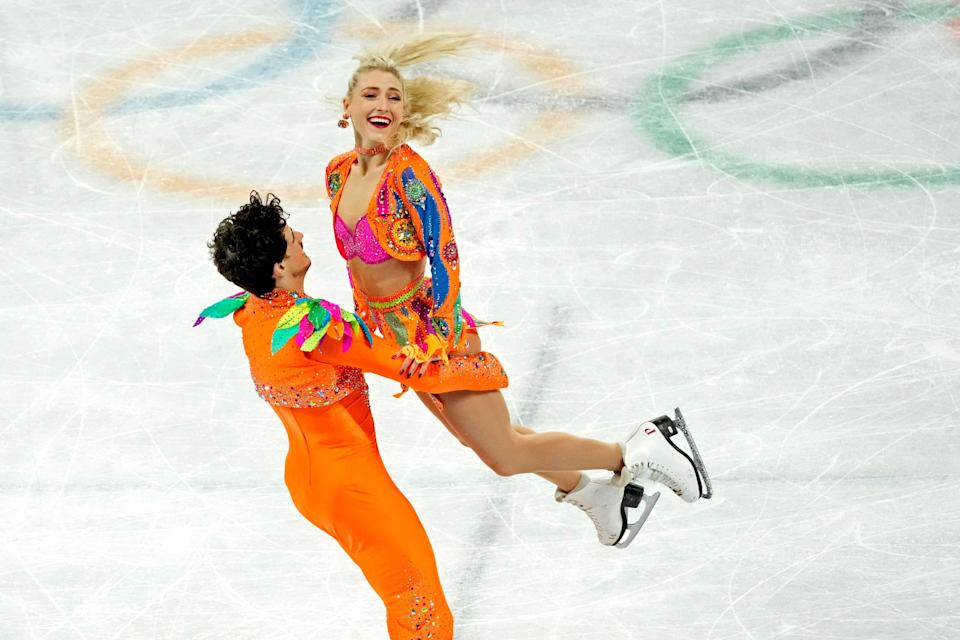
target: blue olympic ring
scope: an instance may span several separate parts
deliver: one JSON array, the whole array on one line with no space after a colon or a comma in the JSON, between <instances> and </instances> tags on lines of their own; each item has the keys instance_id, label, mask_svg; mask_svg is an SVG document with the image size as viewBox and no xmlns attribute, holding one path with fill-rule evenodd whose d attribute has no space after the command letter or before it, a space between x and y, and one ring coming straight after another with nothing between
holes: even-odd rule
<instances>
[{"instance_id":1,"label":"blue olympic ring","mask_svg":"<svg viewBox=\"0 0 960 640\"><path fill-rule=\"evenodd\" d=\"M200 88L180 91L176 90L139 98L135 97L117 105L110 112L116 114L126 114L146 111L195 105L226 94L256 87L260 83L273 79L311 60L319 49L329 43L329 35L334 22L332 18L340 9L331 9L332 0L288 0L292 21L297 25L287 41L270 49L264 56L223 80L218 80ZM66 107L39 104L21 105L0 102L0 120L13 121L35 121L54 120L64 116Z\"/></svg>"}]
</instances>

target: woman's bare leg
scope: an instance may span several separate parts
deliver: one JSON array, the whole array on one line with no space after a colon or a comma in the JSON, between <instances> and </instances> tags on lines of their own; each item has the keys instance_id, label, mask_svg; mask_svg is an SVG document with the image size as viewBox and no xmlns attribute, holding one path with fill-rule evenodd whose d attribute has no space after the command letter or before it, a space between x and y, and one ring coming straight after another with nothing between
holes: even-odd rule
<instances>
[{"instance_id":1,"label":"woman's bare leg","mask_svg":"<svg viewBox=\"0 0 960 640\"><path fill-rule=\"evenodd\" d=\"M450 424L445 418L443 414L439 411L431 398L431 394L424 392L415 392L420 400L428 409L445 427L461 444L467 447L470 446Z\"/></svg>"},{"instance_id":2,"label":"woman's bare leg","mask_svg":"<svg viewBox=\"0 0 960 640\"><path fill-rule=\"evenodd\" d=\"M534 473L561 489L568 492L574 489L580 481L581 473L577 471L546 471ZM449 422L443 413L438 410L431 399L430 394L419 392L417 394L421 401L454 436L465 446L470 446ZM511 424L513 430L520 434L527 435L535 433L532 429L521 425Z\"/></svg>"},{"instance_id":3,"label":"woman's bare leg","mask_svg":"<svg viewBox=\"0 0 960 640\"><path fill-rule=\"evenodd\" d=\"M579 484L581 476L581 471L542 471L534 472L535 474L553 484L558 488L566 492L570 492ZM512 428L518 433L524 435L537 433L529 428L522 425L512 424Z\"/></svg>"},{"instance_id":4,"label":"woman's bare leg","mask_svg":"<svg viewBox=\"0 0 960 640\"><path fill-rule=\"evenodd\" d=\"M458 391L441 395L445 423L458 438L472 448L485 463L499 475L555 471L577 471L583 469L604 469L618 472L623 466L620 448L617 444L579 437L560 432L519 432L512 427L506 405L499 391Z\"/></svg>"},{"instance_id":5,"label":"woman's bare leg","mask_svg":"<svg viewBox=\"0 0 960 640\"><path fill-rule=\"evenodd\" d=\"M581 480L581 469L596 468L609 468L615 471L622 467L621 451L617 445L581 438L558 432L538 433L522 425L512 425L502 395L499 391L483 392L464 391L442 394L443 412L439 411L428 393L417 393L418 397L427 407L461 443L473 449L484 462L500 475L511 475L515 473L532 472L565 491L572 491ZM479 335L474 331L467 331L465 343L461 351L452 353L472 355L483 349ZM586 464L577 464L576 460L584 460Z\"/></svg>"}]
</instances>

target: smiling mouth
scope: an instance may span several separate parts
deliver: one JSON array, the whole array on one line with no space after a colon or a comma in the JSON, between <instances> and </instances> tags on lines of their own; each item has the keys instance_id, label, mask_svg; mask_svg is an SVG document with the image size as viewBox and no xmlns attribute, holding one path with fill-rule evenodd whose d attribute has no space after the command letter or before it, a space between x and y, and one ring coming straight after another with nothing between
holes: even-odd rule
<instances>
[{"instance_id":1,"label":"smiling mouth","mask_svg":"<svg viewBox=\"0 0 960 640\"><path fill-rule=\"evenodd\" d=\"M387 128L391 124L391 120L389 118L378 116L374 116L366 120L370 125L378 129L382 129Z\"/></svg>"}]
</instances>

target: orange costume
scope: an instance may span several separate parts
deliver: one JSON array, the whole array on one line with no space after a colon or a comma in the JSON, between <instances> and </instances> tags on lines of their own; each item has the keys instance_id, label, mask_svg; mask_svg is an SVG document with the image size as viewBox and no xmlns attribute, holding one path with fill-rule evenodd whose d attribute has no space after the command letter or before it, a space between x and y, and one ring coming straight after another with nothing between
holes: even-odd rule
<instances>
[{"instance_id":1,"label":"orange costume","mask_svg":"<svg viewBox=\"0 0 960 640\"><path fill-rule=\"evenodd\" d=\"M343 185L357 160L356 150L336 156L327 166L326 179L338 249L345 261L357 256L366 263L379 263L391 258L403 261L429 260L430 277L421 277L389 297L371 297L360 290L350 275L356 311L385 337L419 362L424 362L434 355L444 358L451 352L465 345L466 333L485 323L476 321L461 305L458 249L453 235L452 222L439 181L426 162L406 144L392 151L369 206L352 232L339 217L338 210Z\"/></svg>"},{"instance_id":2,"label":"orange costume","mask_svg":"<svg viewBox=\"0 0 960 640\"><path fill-rule=\"evenodd\" d=\"M392 358L397 348L371 334L361 319L331 303L286 290L276 290L260 298L243 292L205 308L196 324L208 317L224 317L231 313L242 331L243 343L258 394L273 407L287 431L290 446L285 465L285 481L295 506L309 521L335 538L360 568L385 605L390 640L448 640L453 638L453 620L440 584L432 548L415 511L390 478L380 458L362 369L399 380L398 361ZM447 363L433 363L423 377L404 381L420 391L439 393L468 387L494 389L506 386L506 377L496 357L482 352L475 356L451 358Z\"/></svg>"}]
</instances>

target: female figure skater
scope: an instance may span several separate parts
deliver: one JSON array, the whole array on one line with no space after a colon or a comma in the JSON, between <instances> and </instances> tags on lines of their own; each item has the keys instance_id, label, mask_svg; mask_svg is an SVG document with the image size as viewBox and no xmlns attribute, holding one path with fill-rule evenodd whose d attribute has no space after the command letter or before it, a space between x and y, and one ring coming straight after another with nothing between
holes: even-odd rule
<instances>
[{"instance_id":1,"label":"female figure skater","mask_svg":"<svg viewBox=\"0 0 960 640\"><path fill-rule=\"evenodd\" d=\"M442 590L431 545L414 510L390 478L380 457L362 369L399 380L394 346L369 333L362 321L332 303L304 296L304 279L311 262L303 248L303 235L288 225L278 199L270 197L265 205L254 192L249 203L220 223L209 247L219 273L246 291L207 307L195 324L206 318L230 315L241 328L243 343L258 394L271 405L287 431L290 446L285 465L285 481L294 504L306 519L335 538L360 568L385 605L389 635L392 640L452 640L453 619ZM471 385L492 390L506 386L506 377L495 357L483 353L434 365L411 384L422 391L439 392Z\"/></svg>"},{"instance_id":2,"label":"female figure skater","mask_svg":"<svg viewBox=\"0 0 960 640\"><path fill-rule=\"evenodd\" d=\"M439 181L426 162L406 142L413 139L429 145L438 135L431 119L444 116L471 94L470 83L424 76L405 80L400 70L413 64L458 52L470 42L470 36L422 36L365 52L348 84L339 127L353 126L355 148L330 160L325 175L337 246L347 265L357 313L397 347L404 360L399 371L409 379L424 372L431 361L479 353L478 322L462 307L460 295L459 255L447 206ZM527 427L512 425L500 391L465 387L457 391L439 394L417 392L422 401L457 438L472 449L499 476L535 472L557 486L556 499L580 507L594 521L601 544L627 546L636 535L660 494L644 496L640 481L661 482L689 503L713 493L695 446L678 411L676 421L664 416L634 428L622 443L603 442L559 432L536 433ZM615 473L606 483L592 480L581 469L604 469ZM638 507L642 500L645 508L637 522L628 522L626 508ZM680 429L686 437L689 451L684 451L671 439Z\"/></svg>"}]
</instances>

